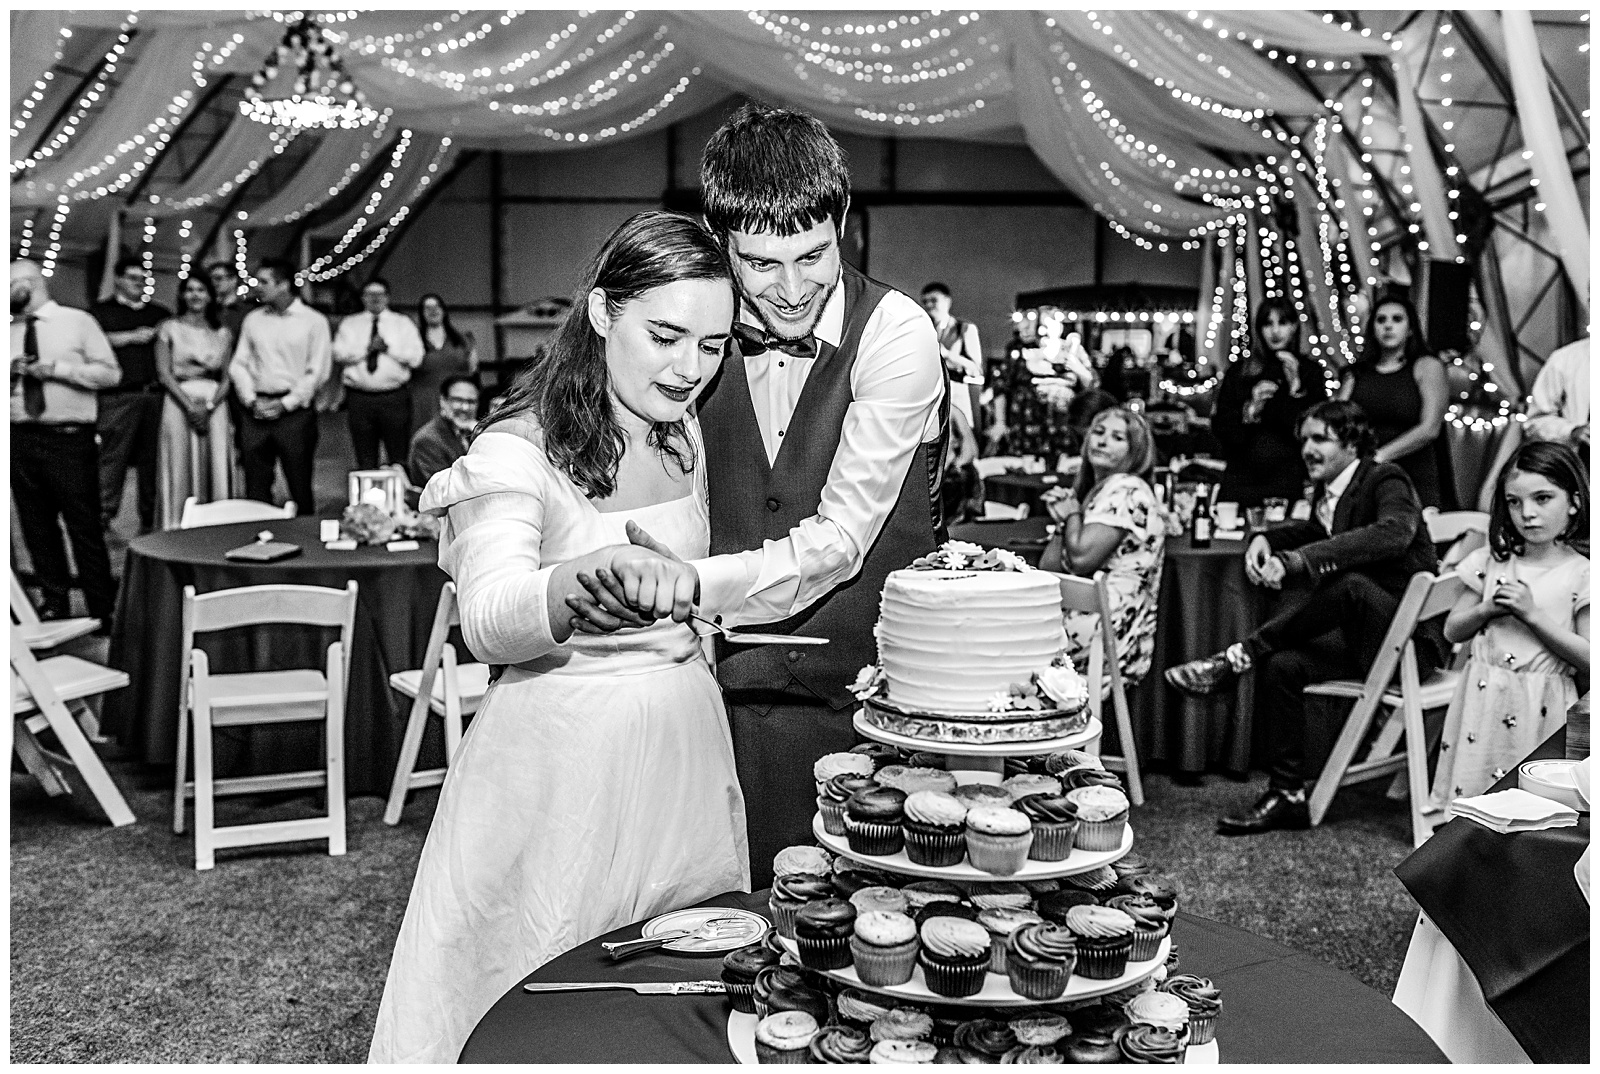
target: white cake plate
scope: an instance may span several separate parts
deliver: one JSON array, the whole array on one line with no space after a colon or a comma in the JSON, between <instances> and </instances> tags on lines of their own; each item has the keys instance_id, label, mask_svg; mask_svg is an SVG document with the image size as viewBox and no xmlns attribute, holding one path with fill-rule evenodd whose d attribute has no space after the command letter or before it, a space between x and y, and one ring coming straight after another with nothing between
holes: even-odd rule
<instances>
[{"instance_id":1,"label":"white cake plate","mask_svg":"<svg viewBox=\"0 0 1600 1074\"><path fill-rule=\"evenodd\" d=\"M813 835L823 847L834 854L889 872L926 878L973 883L1019 882L1063 877L1090 871L1117 861L1131 850L1134 836L1131 827L1125 827L1122 843L1116 849L1108 851L1090 851L1074 848L1066 859L1056 862L1027 860L1021 871L1007 877L981 871L965 861L955 866L928 866L912 862L903 850L893 855L877 856L855 852L849 847L848 837L832 835L826 831L821 817L818 813L813 819Z\"/></svg>"},{"instance_id":2,"label":"white cake plate","mask_svg":"<svg viewBox=\"0 0 1600 1074\"><path fill-rule=\"evenodd\" d=\"M1091 716L1083 729L1070 735L1042 741L984 744L948 743L902 735L875 727L866 721L862 710L858 709L853 718L853 725L856 731L865 737L909 751L919 751L955 757L1003 758L1015 756L1035 756L1077 748L1098 741L1102 732L1102 725L1098 719Z\"/></svg>"},{"instance_id":3,"label":"white cake plate","mask_svg":"<svg viewBox=\"0 0 1600 1074\"><path fill-rule=\"evenodd\" d=\"M740 1065L758 1065L755 1047L755 1029L758 1019L755 1015L732 1011L728 1019L727 1035L728 1047ZM1215 1039L1206 1045L1194 1046L1186 1050L1185 1065L1215 1065L1219 1063L1217 1043Z\"/></svg>"}]
</instances>

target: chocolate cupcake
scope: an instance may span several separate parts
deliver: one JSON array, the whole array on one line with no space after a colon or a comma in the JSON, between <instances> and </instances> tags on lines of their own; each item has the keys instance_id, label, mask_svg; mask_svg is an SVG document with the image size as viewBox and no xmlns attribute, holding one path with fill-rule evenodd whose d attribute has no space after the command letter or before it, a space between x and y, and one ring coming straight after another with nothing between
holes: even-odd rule
<instances>
[{"instance_id":1,"label":"chocolate cupcake","mask_svg":"<svg viewBox=\"0 0 1600 1074\"><path fill-rule=\"evenodd\" d=\"M885 872L864 867L853 867L842 870L837 869L837 861L835 871L831 879L836 891L840 897L848 898L864 888L875 887L898 888L900 884L900 878ZM841 857L840 861L849 861Z\"/></svg>"},{"instance_id":2,"label":"chocolate cupcake","mask_svg":"<svg viewBox=\"0 0 1600 1074\"><path fill-rule=\"evenodd\" d=\"M844 1024L860 1028L865 1032L873 1022L891 1009L891 1004L884 998L857 988L848 987L841 990L835 1000L835 1007L839 1021Z\"/></svg>"},{"instance_id":3,"label":"chocolate cupcake","mask_svg":"<svg viewBox=\"0 0 1600 1074\"><path fill-rule=\"evenodd\" d=\"M851 796L845 806L845 825L850 848L855 853L881 857L893 855L903 850L904 792L890 787L878 787L858 791Z\"/></svg>"},{"instance_id":4,"label":"chocolate cupcake","mask_svg":"<svg viewBox=\"0 0 1600 1074\"><path fill-rule=\"evenodd\" d=\"M810 985L798 968L779 965L762 970L757 976L755 990L757 1013L765 1016L778 1011L791 1010L803 1011L813 1016L819 1025L827 1022L831 1014L828 996Z\"/></svg>"},{"instance_id":5,"label":"chocolate cupcake","mask_svg":"<svg viewBox=\"0 0 1600 1074\"><path fill-rule=\"evenodd\" d=\"M937 901L928 904L915 911L911 916L919 928L929 920L938 917L950 917L972 921L976 921L980 913L978 909L964 902Z\"/></svg>"},{"instance_id":6,"label":"chocolate cupcake","mask_svg":"<svg viewBox=\"0 0 1600 1074\"><path fill-rule=\"evenodd\" d=\"M942 769L946 767L945 755L931 751L922 750L907 753L905 757L906 766L927 768Z\"/></svg>"},{"instance_id":7,"label":"chocolate cupcake","mask_svg":"<svg viewBox=\"0 0 1600 1074\"><path fill-rule=\"evenodd\" d=\"M953 1044L973 1051L985 1057L988 1062L997 1063L1010 1050L1018 1045L1017 1037L1008 1023L992 1019L975 1019L964 1022L957 1027L953 1036Z\"/></svg>"},{"instance_id":8,"label":"chocolate cupcake","mask_svg":"<svg viewBox=\"0 0 1600 1074\"><path fill-rule=\"evenodd\" d=\"M864 1030L856 1027L835 1024L824 1026L817 1031L809 1046L812 1061L825 1064L857 1064L866 1063L873 1044Z\"/></svg>"},{"instance_id":9,"label":"chocolate cupcake","mask_svg":"<svg viewBox=\"0 0 1600 1074\"><path fill-rule=\"evenodd\" d=\"M819 812L823 820L824 830L830 835L845 836L844 810L845 804L853 793L878 786L872 777L846 772L832 777L822 786L817 799Z\"/></svg>"},{"instance_id":10,"label":"chocolate cupcake","mask_svg":"<svg viewBox=\"0 0 1600 1074\"><path fill-rule=\"evenodd\" d=\"M910 980L914 970L917 945L917 927L907 915L896 912L869 911L856 917L853 933L849 940L849 948L857 975L864 984L876 987L903 985Z\"/></svg>"},{"instance_id":11,"label":"chocolate cupcake","mask_svg":"<svg viewBox=\"0 0 1600 1074\"><path fill-rule=\"evenodd\" d=\"M1045 1013L1040 1015L1010 1019L1009 1025L1019 1044L1026 1046L1037 1046L1054 1045L1071 1034L1072 1028L1067 1018L1061 1015Z\"/></svg>"},{"instance_id":12,"label":"chocolate cupcake","mask_svg":"<svg viewBox=\"0 0 1600 1074\"><path fill-rule=\"evenodd\" d=\"M832 884L826 877L814 874L792 874L774 878L769 897L769 904L778 933L788 939L795 939L794 927L795 915L802 906L811 901L835 896L835 890Z\"/></svg>"},{"instance_id":13,"label":"chocolate cupcake","mask_svg":"<svg viewBox=\"0 0 1600 1074\"><path fill-rule=\"evenodd\" d=\"M1147 874L1128 879L1124 885L1131 894L1147 895L1165 911L1170 922L1176 914L1181 891L1173 880L1156 874Z\"/></svg>"},{"instance_id":14,"label":"chocolate cupcake","mask_svg":"<svg viewBox=\"0 0 1600 1074\"><path fill-rule=\"evenodd\" d=\"M1219 992L1210 980L1189 974L1171 976L1161 987L1162 991L1182 999L1189 1007L1188 1034L1188 1044L1192 1046L1210 1043L1214 1038L1216 1020L1223 1008Z\"/></svg>"},{"instance_id":15,"label":"chocolate cupcake","mask_svg":"<svg viewBox=\"0 0 1600 1074\"><path fill-rule=\"evenodd\" d=\"M1012 776L1002 782L1001 786L1010 793L1014 801L1035 794L1047 794L1058 795L1063 793L1062 783L1052 776L1028 772Z\"/></svg>"},{"instance_id":16,"label":"chocolate cupcake","mask_svg":"<svg viewBox=\"0 0 1600 1074\"><path fill-rule=\"evenodd\" d=\"M1021 871L1025 864L1033 838L1031 820L1015 809L978 806L969 811L966 818L967 857L974 868L992 875L1009 876Z\"/></svg>"},{"instance_id":17,"label":"chocolate cupcake","mask_svg":"<svg viewBox=\"0 0 1600 1074\"><path fill-rule=\"evenodd\" d=\"M1053 1046L1032 1046L1020 1046L1008 1052L1001 1060L1002 1064L1053 1065L1063 1065L1066 1061L1062 1054Z\"/></svg>"},{"instance_id":18,"label":"chocolate cupcake","mask_svg":"<svg viewBox=\"0 0 1600 1074\"><path fill-rule=\"evenodd\" d=\"M969 902L980 910L993 909L1026 909L1032 906L1032 896L1024 885L1014 882L995 882L975 886L968 898Z\"/></svg>"},{"instance_id":19,"label":"chocolate cupcake","mask_svg":"<svg viewBox=\"0 0 1600 1074\"><path fill-rule=\"evenodd\" d=\"M937 1053L937 1047L929 1042L918 1041L888 1040L874 1044L869 1054L868 1062L875 1064L932 1064Z\"/></svg>"},{"instance_id":20,"label":"chocolate cupcake","mask_svg":"<svg viewBox=\"0 0 1600 1074\"><path fill-rule=\"evenodd\" d=\"M755 1045L758 1062L762 1064L802 1064L810 1061L809 1045L819 1029L818 1021L805 1011L780 1011L762 1018L757 1024L755 1032Z\"/></svg>"},{"instance_id":21,"label":"chocolate cupcake","mask_svg":"<svg viewBox=\"0 0 1600 1074\"><path fill-rule=\"evenodd\" d=\"M958 787L953 795L970 808L977 805L986 805L1002 807L1009 807L1014 799L1010 792L999 784L969 783Z\"/></svg>"},{"instance_id":22,"label":"chocolate cupcake","mask_svg":"<svg viewBox=\"0 0 1600 1074\"><path fill-rule=\"evenodd\" d=\"M1169 1029L1140 1024L1136 1024L1118 1032L1116 1039L1125 1061L1135 1063L1181 1064L1184 1060L1184 1044L1178 1035Z\"/></svg>"},{"instance_id":23,"label":"chocolate cupcake","mask_svg":"<svg viewBox=\"0 0 1600 1074\"><path fill-rule=\"evenodd\" d=\"M1060 890L1063 886L1057 878L1044 878L1042 879L1026 879L1021 882L1026 889L1035 897Z\"/></svg>"},{"instance_id":24,"label":"chocolate cupcake","mask_svg":"<svg viewBox=\"0 0 1600 1074\"><path fill-rule=\"evenodd\" d=\"M975 1052L961 1047L951 1045L938 1048L933 1063L938 1064L987 1064L989 1060Z\"/></svg>"},{"instance_id":25,"label":"chocolate cupcake","mask_svg":"<svg viewBox=\"0 0 1600 1074\"><path fill-rule=\"evenodd\" d=\"M1125 794L1114 788L1096 785L1077 788L1067 792L1065 797L1076 806L1079 824L1075 842L1077 847L1089 851L1112 851L1121 847L1127 826L1129 803Z\"/></svg>"},{"instance_id":26,"label":"chocolate cupcake","mask_svg":"<svg viewBox=\"0 0 1600 1074\"><path fill-rule=\"evenodd\" d=\"M773 875L778 876L798 874L807 874L827 877L832 871L833 855L816 846L791 846L779 851L773 861Z\"/></svg>"},{"instance_id":27,"label":"chocolate cupcake","mask_svg":"<svg viewBox=\"0 0 1600 1074\"><path fill-rule=\"evenodd\" d=\"M929 790L920 790L910 793L904 804L905 817L903 825L906 857L915 864L938 867L959 865L966 855L965 829L966 806L950 794Z\"/></svg>"},{"instance_id":28,"label":"chocolate cupcake","mask_svg":"<svg viewBox=\"0 0 1600 1074\"><path fill-rule=\"evenodd\" d=\"M816 970L836 970L848 967L851 963L850 940L857 916L856 909L848 902L834 897L810 901L800 908L795 917L795 937L802 966Z\"/></svg>"},{"instance_id":29,"label":"chocolate cupcake","mask_svg":"<svg viewBox=\"0 0 1600 1074\"><path fill-rule=\"evenodd\" d=\"M977 920L990 934L990 958L988 968L989 972L1001 975L1006 974L1006 945L1013 932L1021 927L1042 922L1043 918L1033 911L1016 908L999 908L979 911Z\"/></svg>"},{"instance_id":30,"label":"chocolate cupcake","mask_svg":"<svg viewBox=\"0 0 1600 1074\"><path fill-rule=\"evenodd\" d=\"M1028 854L1029 859L1045 862L1057 862L1065 860L1073 850L1078 823L1076 805L1060 794L1037 793L1025 796L1015 802L1013 808L1027 816L1031 822L1033 837Z\"/></svg>"},{"instance_id":31,"label":"chocolate cupcake","mask_svg":"<svg viewBox=\"0 0 1600 1074\"><path fill-rule=\"evenodd\" d=\"M1075 789L1092 786L1102 786L1124 791L1123 783L1116 774L1103 768L1089 767L1078 767L1065 772L1060 777L1065 790L1069 791Z\"/></svg>"},{"instance_id":32,"label":"chocolate cupcake","mask_svg":"<svg viewBox=\"0 0 1600 1074\"><path fill-rule=\"evenodd\" d=\"M1023 926L1014 931L1008 941L1006 957L1007 974L1013 991L1027 999L1042 1001L1057 999L1063 994L1077 960L1077 943L1073 933L1065 927L1045 922Z\"/></svg>"},{"instance_id":33,"label":"chocolate cupcake","mask_svg":"<svg viewBox=\"0 0 1600 1074\"><path fill-rule=\"evenodd\" d=\"M1087 905L1099 905L1099 901L1093 893L1080 889L1064 888L1055 892L1041 894L1035 898L1035 910L1046 920L1059 924L1066 924L1066 913L1073 907Z\"/></svg>"},{"instance_id":34,"label":"chocolate cupcake","mask_svg":"<svg viewBox=\"0 0 1600 1074\"><path fill-rule=\"evenodd\" d=\"M733 1008L743 1013L757 1014L754 995L755 980L762 970L778 964L778 956L763 944L757 943L728 952L722 960L721 978Z\"/></svg>"},{"instance_id":35,"label":"chocolate cupcake","mask_svg":"<svg viewBox=\"0 0 1600 1074\"><path fill-rule=\"evenodd\" d=\"M1143 876L1152 875L1153 869L1142 857L1134 853L1129 853L1109 865L1118 878L1118 894L1133 894L1128 886L1133 879Z\"/></svg>"},{"instance_id":36,"label":"chocolate cupcake","mask_svg":"<svg viewBox=\"0 0 1600 1074\"><path fill-rule=\"evenodd\" d=\"M875 1041L898 1040L927 1040L933 1035L933 1018L925 1012L912 1007L901 1007L888 1010L871 1024L869 1035Z\"/></svg>"},{"instance_id":37,"label":"chocolate cupcake","mask_svg":"<svg viewBox=\"0 0 1600 1074\"><path fill-rule=\"evenodd\" d=\"M896 888L885 886L868 886L849 894L848 899L859 913L874 911L905 914L909 909L909 901L903 892Z\"/></svg>"},{"instance_id":38,"label":"chocolate cupcake","mask_svg":"<svg viewBox=\"0 0 1600 1074\"><path fill-rule=\"evenodd\" d=\"M989 934L978 922L937 916L921 926L921 949L918 956L929 990L939 995L959 998L975 994L982 989L989 958Z\"/></svg>"},{"instance_id":39,"label":"chocolate cupcake","mask_svg":"<svg viewBox=\"0 0 1600 1074\"><path fill-rule=\"evenodd\" d=\"M883 743L868 741L853 746L849 752L866 756L872 760L875 772L888 765L902 763L904 756L903 752L896 747Z\"/></svg>"},{"instance_id":40,"label":"chocolate cupcake","mask_svg":"<svg viewBox=\"0 0 1600 1074\"><path fill-rule=\"evenodd\" d=\"M1103 763L1098 756L1083 751L1070 749L1049 754L1042 760L1046 774L1058 776L1069 770L1080 767L1103 768Z\"/></svg>"},{"instance_id":41,"label":"chocolate cupcake","mask_svg":"<svg viewBox=\"0 0 1600 1074\"><path fill-rule=\"evenodd\" d=\"M1121 895L1109 899L1105 905L1120 910L1133 919L1135 926L1134 940L1129 956L1129 961L1140 962L1148 961L1157 957L1160 943L1170 932L1170 924L1163 910L1148 895Z\"/></svg>"},{"instance_id":42,"label":"chocolate cupcake","mask_svg":"<svg viewBox=\"0 0 1600 1074\"><path fill-rule=\"evenodd\" d=\"M964 892L954 884L943 880L918 880L901 885L901 891L907 897L910 908L913 912L932 902L961 902L964 897Z\"/></svg>"},{"instance_id":43,"label":"chocolate cupcake","mask_svg":"<svg viewBox=\"0 0 1600 1074\"><path fill-rule=\"evenodd\" d=\"M1108 1006L1102 1001L1093 1001L1086 1005L1067 1012L1075 1035L1086 1033L1098 1033L1110 1038L1119 1030L1132 1024L1120 1008Z\"/></svg>"},{"instance_id":44,"label":"chocolate cupcake","mask_svg":"<svg viewBox=\"0 0 1600 1074\"><path fill-rule=\"evenodd\" d=\"M1128 915L1119 910L1101 906L1079 906L1067 911L1065 923L1077 938L1078 954L1077 973L1086 978L1097 980L1112 980L1124 974L1133 941L1134 923Z\"/></svg>"},{"instance_id":45,"label":"chocolate cupcake","mask_svg":"<svg viewBox=\"0 0 1600 1074\"><path fill-rule=\"evenodd\" d=\"M1061 1050L1067 1064L1120 1064L1126 1061L1114 1035L1109 1033L1075 1031L1073 1035L1062 1043Z\"/></svg>"}]
</instances>

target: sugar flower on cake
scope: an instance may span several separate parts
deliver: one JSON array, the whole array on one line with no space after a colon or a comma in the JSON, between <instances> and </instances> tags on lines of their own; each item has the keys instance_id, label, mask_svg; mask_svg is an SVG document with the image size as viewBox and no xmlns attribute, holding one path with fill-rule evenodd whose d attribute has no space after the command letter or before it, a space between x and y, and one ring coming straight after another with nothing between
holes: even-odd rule
<instances>
[{"instance_id":1,"label":"sugar flower on cake","mask_svg":"<svg viewBox=\"0 0 1600 1074\"><path fill-rule=\"evenodd\" d=\"M953 540L944 543L939 549L912 562L911 569L930 570L1027 571L1032 569L1021 557L1004 549L986 549L972 542Z\"/></svg>"},{"instance_id":2,"label":"sugar flower on cake","mask_svg":"<svg viewBox=\"0 0 1600 1074\"><path fill-rule=\"evenodd\" d=\"M855 680L849 688L851 693L859 700L865 700L879 692L885 680L882 669L876 665L868 665L861 668Z\"/></svg>"},{"instance_id":3,"label":"sugar flower on cake","mask_svg":"<svg viewBox=\"0 0 1600 1074\"><path fill-rule=\"evenodd\" d=\"M1033 569L1021 557L1004 549L990 548L971 563L971 569L1016 572L1025 572Z\"/></svg>"},{"instance_id":4,"label":"sugar flower on cake","mask_svg":"<svg viewBox=\"0 0 1600 1074\"><path fill-rule=\"evenodd\" d=\"M1087 685L1084 679L1070 663L1061 663L1034 674L1034 682L1042 693L1061 707L1075 706L1084 702L1088 695Z\"/></svg>"}]
</instances>

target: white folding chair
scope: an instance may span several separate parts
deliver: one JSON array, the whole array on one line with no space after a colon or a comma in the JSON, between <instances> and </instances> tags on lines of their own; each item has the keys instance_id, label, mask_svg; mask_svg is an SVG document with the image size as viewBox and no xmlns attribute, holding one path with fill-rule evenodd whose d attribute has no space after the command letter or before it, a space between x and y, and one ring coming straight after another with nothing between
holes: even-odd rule
<instances>
[{"instance_id":1,"label":"white folding chair","mask_svg":"<svg viewBox=\"0 0 1600 1074\"><path fill-rule=\"evenodd\" d=\"M267 585L237 588L197 596L192 585L184 588L182 645L187 657L181 682L173 824L175 833L183 833L187 797L194 797L196 870L213 868L215 848L327 838L330 856L345 854L344 711L358 586L352 580L344 590L302 585ZM328 648L324 672L309 668L212 675L207 655L195 646L196 634L271 623L299 624L339 628L340 638ZM325 724L324 769L218 779L213 776L212 728L322 720ZM313 818L220 827L214 825L214 798L220 796L320 787L326 787L327 816ZM190 713L193 717L194 781L185 780Z\"/></svg>"},{"instance_id":2,"label":"white folding chair","mask_svg":"<svg viewBox=\"0 0 1600 1074\"><path fill-rule=\"evenodd\" d=\"M1025 464L1020 456L989 456L979 458L974 461L974 465L980 477L987 478L1013 470L1021 470Z\"/></svg>"},{"instance_id":3,"label":"white folding chair","mask_svg":"<svg viewBox=\"0 0 1600 1074\"><path fill-rule=\"evenodd\" d=\"M393 673L389 680L391 688L413 699L384 815L385 824L397 825L408 791L443 783L447 767L416 771L415 765L430 712L443 718L446 765L452 763L462 735L462 717L476 713L489 686L489 665L481 663L458 664L454 646L448 641L449 631L460 624L455 583L446 581L441 592L421 669Z\"/></svg>"},{"instance_id":4,"label":"white folding chair","mask_svg":"<svg viewBox=\"0 0 1600 1074\"><path fill-rule=\"evenodd\" d=\"M21 632L13 631L10 640L13 747L28 770L52 797L72 792L67 776L74 770L87 786L114 827L131 824L136 821L123 796L74 718L73 708L84 709L86 699L129 685L128 674L64 654L38 661ZM53 732L67 756L48 750L36 736L47 729Z\"/></svg>"},{"instance_id":5,"label":"white folding chair","mask_svg":"<svg viewBox=\"0 0 1600 1074\"><path fill-rule=\"evenodd\" d=\"M1100 644L1091 646L1088 661L1088 691L1091 716L1101 720L1103 708L1104 680L1109 675L1111 697L1123 752L1121 756L1102 755L1101 759L1107 768L1123 771L1131 804L1142 805L1144 801L1136 747L1112 622L1110 594L1105 572L1096 572L1093 580L1066 574L1056 574L1061 590L1061 607L1063 611L1087 613L1098 616Z\"/></svg>"},{"instance_id":6,"label":"white folding chair","mask_svg":"<svg viewBox=\"0 0 1600 1074\"><path fill-rule=\"evenodd\" d=\"M1404 771L1408 784L1414 845L1419 847L1448 816L1430 805L1424 712L1448 706L1461 677L1460 668L1440 669L1425 683L1421 681L1412 636L1420 622L1451 610L1466 587L1455 573L1440 576L1419 572L1410 581L1383 641L1378 656L1365 680L1343 679L1311 684L1303 692L1309 696L1356 699L1309 798L1310 823L1319 825L1339 787ZM1354 759L1381 707L1388 717L1360 762ZM1391 685L1398 670L1399 689ZM1398 748L1403 735L1406 748Z\"/></svg>"},{"instance_id":7,"label":"white folding chair","mask_svg":"<svg viewBox=\"0 0 1600 1074\"><path fill-rule=\"evenodd\" d=\"M1432 506L1423 508L1423 516L1432 544L1450 546L1441 557L1441 569L1455 566L1472 551L1486 543L1489 526L1488 512L1465 510L1442 513Z\"/></svg>"},{"instance_id":8,"label":"white folding chair","mask_svg":"<svg viewBox=\"0 0 1600 1074\"><path fill-rule=\"evenodd\" d=\"M1025 503L1010 505L996 501L985 500L983 521L1024 520L1029 516L1030 510L1029 505Z\"/></svg>"},{"instance_id":9,"label":"white folding chair","mask_svg":"<svg viewBox=\"0 0 1600 1074\"><path fill-rule=\"evenodd\" d=\"M32 650L47 650L92 633L102 625L98 618L80 617L59 620L41 621L17 575L13 570L10 575L10 608L14 635L20 635Z\"/></svg>"},{"instance_id":10,"label":"white folding chair","mask_svg":"<svg viewBox=\"0 0 1600 1074\"><path fill-rule=\"evenodd\" d=\"M180 519L179 528L184 529L235 523L293 518L297 516L297 505L292 501L286 502L281 509L267 503L246 499L225 499L202 504L192 495L186 499Z\"/></svg>"}]
</instances>

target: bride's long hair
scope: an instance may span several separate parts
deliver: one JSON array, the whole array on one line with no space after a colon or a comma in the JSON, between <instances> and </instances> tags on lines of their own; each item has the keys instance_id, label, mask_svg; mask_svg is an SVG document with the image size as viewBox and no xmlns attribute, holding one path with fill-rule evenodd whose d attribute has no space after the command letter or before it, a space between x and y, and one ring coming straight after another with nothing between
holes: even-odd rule
<instances>
[{"instance_id":1,"label":"bride's long hair","mask_svg":"<svg viewBox=\"0 0 1600 1074\"><path fill-rule=\"evenodd\" d=\"M614 318L628 303L661 286L684 280L726 280L731 286L732 270L720 245L700 222L684 214L649 210L631 217L612 233L590 263L568 311L547 348L544 357L519 374L494 410L479 423L476 433L504 420L526 414L541 426L547 457L592 498L603 499L615 491L616 475L627 441L614 413L603 338L595 331L588 317L588 294L599 287ZM655 424L647 440L651 447L672 458L686 474L696 465L692 443L681 421Z\"/></svg>"}]
</instances>

